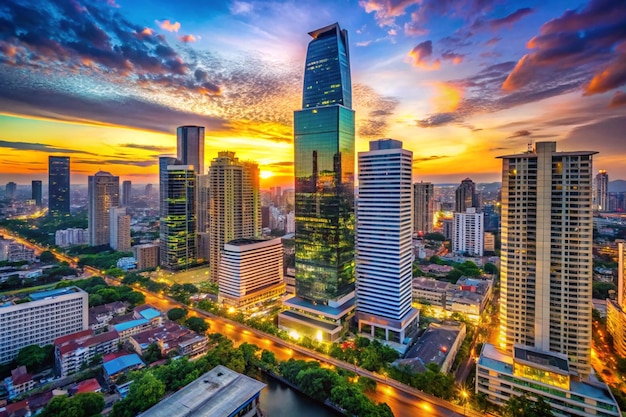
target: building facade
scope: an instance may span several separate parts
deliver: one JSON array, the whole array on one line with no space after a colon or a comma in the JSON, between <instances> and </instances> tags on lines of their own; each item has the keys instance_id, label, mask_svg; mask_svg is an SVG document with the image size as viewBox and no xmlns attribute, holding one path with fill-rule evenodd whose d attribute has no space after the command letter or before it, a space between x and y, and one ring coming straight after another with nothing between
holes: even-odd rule
<instances>
[{"instance_id":1,"label":"building facade","mask_svg":"<svg viewBox=\"0 0 626 417\"><path fill-rule=\"evenodd\" d=\"M167 157L159 158L160 180L160 265L169 270L185 270L197 263L195 200L196 190L195 192L196 178L194 167L190 165L180 165L178 159Z\"/></svg>"},{"instance_id":2,"label":"building facade","mask_svg":"<svg viewBox=\"0 0 626 417\"><path fill-rule=\"evenodd\" d=\"M285 292L285 284L283 278L283 247L281 237L269 240L253 239L238 239L225 244L220 260L218 301L225 306L237 308L240 312L273 299L279 299Z\"/></svg>"},{"instance_id":3,"label":"building facade","mask_svg":"<svg viewBox=\"0 0 626 417\"><path fill-rule=\"evenodd\" d=\"M104 355L118 351L119 335L114 330L96 335L92 329L88 329L83 331L75 333L58 338L54 341L55 353L55 368L57 375L63 378L79 371L93 360L96 355Z\"/></svg>"},{"instance_id":4,"label":"building facade","mask_svg":"<svg viewBox=\"0 0 626 417\"><path fill-rule=\"evenodd\" d=\"M466 209L474 207L479 211L480 209L480 203L479 196L476 190L476 185L470 178L466 178L461 182L460 186L456 189L455 196L455 212L465 212Z\"/></svg>"},{"instance_id":5,"label":"building facade","mask_svg":"<svg viewBox=\"0 0 626 417\"><path fill-rule=\"evenodd\" d=\"M613 346L617 354L622 357L626 357L626 265L626 242L622 240L617 240L618 276L618 285L616 299L607 299L607 329L613 340Z\"/></svg>"},{"instance_id":6,"label":"building facade","mask_svg":"<svg viewBox=\"0 0 626 417\"><path fill-rule=\"evenodd\" d=\"M110 245L113 250L126 252L131 250L131 239L130 226L131 220L130 215L126 214L126 207L112 207L110 210Z\"/></svg>"},{"instance_id":7,"label":"building facade","mask_svg":"<svg viewBox=\"0 0 626 417\"><path fill-rule=\"evenodd\" d=\"M484 252L484 218L483 213L476 212L476 208L467 208L464 213L455 212L453 216L453 225L452 250L454 254L465 254L473 256L483 256Z\"/></svg>"},{"instance_id":8,"label":"building facade","mask_svg":"<svg viewBox=\"0 0 626 417\"><path fill-rule=\"evenodd\" d=\"M435 230L433 229L434 209L434 188L432 183L427 182L413 183L413 197L414 225L413 229L415 233L422 234L431 233Z\"/></svg>"},{"instance_id":9,"label":"building facade","mask_svg":"<svg viewBox=\"0 0 626 417\"><path fill-rule=\"evenodd\" d=\"M218 152L218 157L212 160L209 171L209 243L210 277L213 282L219 282L219 275L220 255L225 243L237 239L261 237L261 207L259 189L259 169L256 163L239 161L234 152Z\"/></svg>"},{"instance_id":10,"label":"building facade","mask_svg":"<svg viewBox=\"0 0 626 417\"><path fill-rule=\"evenodd\" d=\"M89 243L89 233L88 229L76 228L67 228L69 229L57 230L55 233L55 245L62 247L66 247L74 245L81 245Z\"/></svg>"},{"instance_id":11,"label":"building facade","mask_svg":"<svg viewBox=\"0 0 626 417\"><path fill-rule=\"evenodd\" d=\"M419 319L419 311L411 307L411 289L413 254L412 249L413 220L412 215L413 196L412 191L412 152L402 148L402 142L390 139L383 139L370 142L370 150L358 154L358 168L359 188L356 215L357 220L356 249L356 317L358 322L359 332L367 333L371 336L406 345L417 327Z\"/></svg>"},{"instance_id":12,"label":"building facade","mask_svg":"<svg viewBox=\"0 0 626 417\"><path fill-rule=\"evenodd\" d=\"M287 300L285 305L290 310L279 315L279 326L286 329L297 327L311 337L317 337L319 331L326 340L332 335L338 335L337 329L345 325L346 319L353 313L355 280L354 269L354 165L355 161L354 114L352 107L351 82L347 31L341 29L337 23L308 33L313 39L308 46L305 66L302 109L294 113L295 193L295 248L296 300Z\"/></svg>"},{"instance_id":13,"label":"building facade","mask_svg":"<svg viewBox=\"0 0 626 417\"><path fill-rule=\"evenodd\" d=\"M42 181L38 180L33 180L32 182L31 193L31 197L35 202L36 206L40 207L41 205L42 207Z\"/></svg>"},{"instance_id":14,"label":"building facade","mask_svg":"<svg viewBox=\"0 0 626 417\"><path fill-rule=\"evenodd\" d=\"M48 182L48 203L50 215L70 215L70 157L62 156L48 156L49 165Z\"/></svg>"},{"instance_id":15,"label":"building facade","mask_svg":"<svg viewBox=\"0 0 626 417\"><path fill-rule=\"evenodd\" d=\"M131 206L132 202L131 200L132 194L132 182L128 180L124 180L122 184L122 189L121 204L123 207L127 207Z\"/></svg>"},{"instance_id":16,"label":"building facade","mask_svg":"<svg viewBox=\"0 0 626 417\"><path fill-rule=\"evenodd\" d=\"M155 244L144 244L138 245L132 247L137 264L137 269L140 270L157 267L159 264L159 255L160 249L159 245Z\"/></svg>"},{"instance_id":17,"label":"building facade","mask_svg":"<svg viewBox=\"0 0 626 417\"><path fill-rule=\"evenodd\" d=\"M110 244L111 233L110 212L111 208L119 206L119 177L103 171L99 171L93 176L88 176L88 216L89 242L90 246L97 246Z\"/></svg>"},{"instance_id":18,"label":"building facade","mask_svg":"<svg viewBox=\"0 0 626 417\"><path fill-rule=\"evenodd\" d=\"M606 170L599 170L598 174L595 176L594 193L594 210L602 212L610 211L609 196L609 178L608 174Z\"/></svg>"},{"instance_id":19,"label":"building facade","mask_svg":"<svg viewBox=\"0 0 626 417\"><path fill-rule=\"evenodd\" d=\"M177 128L177 159L179 160L181 165L192 165L197 175L205 175L204 164L204 154L205 128L201 126L181 126Z\"/></svg>"},{"instance_id":20,"label":"building facade","mask_svg":"<svg viewBox=\"0 0 626 417\"><path fill-rule=\"evenodd\" d=\"M88 329L88 294L77 287L68 287L60 289L32 293L28 296L32 301L19 304L11 302L0 305L0 363L7 363L14 359L21 348L34 344L41 346L52 344L58 337Z\"/></svg>"}]
</instances>

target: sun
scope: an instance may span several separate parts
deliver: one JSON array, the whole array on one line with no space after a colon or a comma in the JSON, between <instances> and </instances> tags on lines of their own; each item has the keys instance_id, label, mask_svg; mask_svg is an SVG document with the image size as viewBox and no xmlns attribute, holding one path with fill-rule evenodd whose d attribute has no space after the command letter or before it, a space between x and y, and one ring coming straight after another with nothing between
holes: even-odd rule
<instances>
[{"instance_id":1,"label":"sun","mask_svg":"<svg viewBox=\"0 0 626 417\"><path fill-rule=\"evenodd\" d=\"M266 179L270 178L274 176L274 173L271 171L262 171L264 170L260 171L260 178L262 179Z\"/></svg>"}]
</instances>

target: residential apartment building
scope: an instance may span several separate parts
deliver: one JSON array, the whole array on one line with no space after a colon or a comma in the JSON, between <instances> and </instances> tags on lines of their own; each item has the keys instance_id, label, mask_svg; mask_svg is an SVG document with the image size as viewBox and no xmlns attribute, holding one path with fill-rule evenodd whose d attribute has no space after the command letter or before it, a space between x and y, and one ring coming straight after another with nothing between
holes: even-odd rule
<instances>
[{"instance_id":1,"label":"residential apartment building","mask_svg":"<svg viewBox=\"0 0 626 417\"><path fill-rule=\"evenodd\" d=\"M159 263L159 253L160 255L159 245L155 244L144 244L138 245L132 247L137 264L136 268L139 270L158 267Z\"/></svg>"},{"instance_id":2,"label":"residential apartment building","mask_svg":"<svg viewBox=\"0 0 626 417\"><path fill-rule=\"evenodd\" d=\"M63 378L79 371L85 366L90 365L90 362L98 355L104 355L118 351L119 339L119 334L114 330L96 335L93 329L88 329L83 331L71 334L58 338L54 341L55 353L55 368L57 375Z\"/></svg>"},{"instance_id":3,"label":"residential apartment building","mask_svg":"<svg viewBox=\"0 0 626 417\"><path fill-rule=\"evenodd\" d=\"M477 212L474 207L466 209L464 213L455 212L453 216L452 248L453 254L476 256L483 256L484 252L484 214Z\"/></svg>"},{"instance_id":4,"label":"residential apartment building","mask_svg":"<svg viewBox=\"0 0 626 417\"><path fill-rule=\"evenodd\" d=\"M119 177L103 171L99 171L94 175L88 177L88 213L89 245L94 246L107 245L111 243L110 237L110 230L111 226L110 219L110 212L111 208L119 206L120 200Z\"/></svg>"},{"instance_id":5,"label":"residential apartment building","mask_svg":"<svg viewBox=\"0 0 626 417\"><path fill-rule=\"evenodd\" d=\"M618 272L618 286L616 299L607 299L607 329L613 340L613 347L618 355L622 357L626 357L626 270L626 242L618 239L617 244Z\"/></svg>"},{"instance_id":6,"label":"residential apartment building","mask_svg":"<svg viewBox=\"0 0 626 417\"><path fill-rule=\"evenodd\" d=\"M414 222L413 231L419 234L433 233L434 229L433 221L434 219L434 187L432 183L428 182L413 183L413 200Z\"/></svg>"}]
</instances>

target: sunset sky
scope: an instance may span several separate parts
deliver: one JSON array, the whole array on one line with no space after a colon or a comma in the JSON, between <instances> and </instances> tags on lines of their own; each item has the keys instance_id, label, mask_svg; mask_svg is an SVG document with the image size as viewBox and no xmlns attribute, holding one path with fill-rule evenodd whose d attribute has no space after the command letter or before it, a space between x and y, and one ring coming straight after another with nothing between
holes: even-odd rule
<instances>
[{"instance_id":1,"label":"sunset sky","mask_svg":"<svg viewBox=\"0 0 626 417\"><path fill-rule=\"evenodd\" d=\"M337 21L349 34L354 106L357 119L357 151L367 150L369 140L384 137L399 139L414 153L414 179L454 184L469 176L477 182L500 181L500 161L494 157L526 150L529 141L557 140L559 150L598 150L593 170L606 169L611 179L626 179L626 0L559 1L431 0L224 1L90 0L3 0L0 4L0 185L10 181L25 184L36 178L47 182L47 155L71 155L72 183L86 183L86 177L101 169L137 183L157 182L157 155L175 153L175 127L192 123L206 126L206 165L221 150L235 151L239 157L260 163L264 185L293 185L293 111L300 108L305 52L310 39L307 32Z\"/></svg>"}]
</instances>

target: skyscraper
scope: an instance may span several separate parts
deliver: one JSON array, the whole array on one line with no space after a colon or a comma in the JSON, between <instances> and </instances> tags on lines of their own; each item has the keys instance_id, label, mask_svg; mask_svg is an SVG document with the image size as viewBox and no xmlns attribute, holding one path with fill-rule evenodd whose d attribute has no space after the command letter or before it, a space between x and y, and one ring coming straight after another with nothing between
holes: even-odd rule
<instances>
[{"instance_id":1,"label":"skyscraper","mask_svg":"<svg viewBox=\"0 0 626 417\"><path fill-rule=\"evenodd\" d=\"M11 200L15 199L17 190L17 184L14 182L10 182L6 184L5 189L5 199L7 200Z\"/></svg>"},{"instance_id":2,"label":"skyscraper","mask_svg":"<svg viewBox=\"0 0 626 417\"><path fill-rule=\"evenodd\" d=\"M88 176L88 218L89 240L90 246L97 246L110 244L110 209L119 206L119 176L113 176L110 172L99 171L93 176Z\"/></svg>"},{"instance_id":3,"label":"skyscraper","mask_svg":"<svg viewBox=\"0 0 626 417\"><path fill-rule=\"evenodd\" d=\"M426 234L427 233L433 233L434 203L434 188L432 183L428 182L413 183L414 204L413 208L414 214L414 232Z\"/></svg>"},{"instance_id":4,"label":"skyscraper","mask_svg":"<svg viewBox=\"0 0 626 417\"><path fill-rule=\"evenodd\" d=\"M484 213L477 213L476 208L467 208L463 213L454 212L453 217L452 246L453 253L461 255L462 254L474 256L483 256L484 250Z\"/></svg>"},{"instance_id":5,"label":"skyscraper","mask_svg":"<svg viewBox=\"0 0 626 417\"><path fill-rule=\"evenodd\" d=\"M49 163L48 194L49 215L70 215L70 157L60 156L49 156L48 159Z\"/></svg>"},{"instance_id":6,"label":"skyscraper","mask_svg":"<svg viewBox=\"0 0 626 417\"><path fill-rule=\"evenodd\" d=\"M601 211L605 212L610 210L609 205L609 194L608 190L609 178L606 170L599 170L599 171L595 178L594 191L594 210Z\"/></svg>"},{"instance_id":7,"label":"skyscraper","mask_svg":"<svg viewBox=\"0 0 626 417\"><path fill-rule=\"evenodd\" d=\"M197 254L199 262L209 262L209 249L210 245L209 226L209 175L197 175L196 192L196 218L197 240Z\"/></svg>"},{"instance_id":8,"label":"skyscraper","mask_svg":"<svg viewBox=\"0 0 626 417\"><path fill-rule=\"evenodd\" d=\"M223 151L218 153L218 157L212 160L209 170L209 244L210 275L211 281L217 282L219 278L219 266L220 254L225 244L235 239L261 237L261 217L259 187L259 169L256 163L239 161L234 152Z\"/></svg>"},{"instance_id":9,"label":"skyscraper","mask_svg":"<svg viewBox=\"0 0 626 417\"><path fill-rule=\"evenodd\" d=\"M412 295L412 265L413 261L412 242L413 223L412 214L412 151L402 149L402 142L390 139L382 139L370 142L370 152L360 152L358 157L359 187L357 209L356 262L356 317L358 321L359 332L369 333L373 337L380 337L386 340L404 344L418 327L419 311L411 307Z\"/></svg>"},{"instance_id":10,"label":"skyscraper","mask_svg":"<svg viewBox=\"0 0 626 417\"><path fill-rule=\"evenodd\" d=\"M463 213L467 208L474 207L479 211L480 209L480 205L479 198L477 193L475 183L469 178L465 178L461 183L456 191L455 208L455 212Z\"/></svg>"},{"instance_id":11,"label":"skyscraper","mask_svg":"<svg viewBox=\"0 0 626 417\"><path fill-rule=\"evenodd\" d=\"M294 112L295 194L295 244L296 296L285 303L290 310L279 315L279 326L301 332L310 337L327 340L336 340L354 307L354 112L351 108L352 100L347 32L336 23L308 33L313 39L308 46L304 77L302 110Z\"/></svg>"},{"instance_id":12,"label":"skyscraper","mask_svg":"<svg viewBox=\"0 0 626 417\"><path fill-rule=\"evenodd\" d=\"M498 352L493 345L485 344L477 364L476 390L485 394L490 401L503 405L509 397L529 393L531 397L540 396L562 415L619 415L619 410L609 390L597 382L588 383L587 377L591 374L592 292L592 157L595 151L556 152L556 142L537 142L532 150L525 153L503 156L502 183L502 241L500 317L500 347L505 352Z\"/></svg>"},{"instance_id":13,"label":"skyscraper","mask_svg":"<svg viewBox=\"0 0 626 417\"><path fill-rule=\"evenodd\" d=\"M131 250L131 242L130 225L131 219L126 210L126 207L111 207L110 212L110 245L112 249L125 252Z\"/></svg>"},{"instance_id":14,"label":"skyscraper","mask_svg":"<svg viewBox=\"0 0 626 417\"><path fill-rule=\"evenodd\" d=\"M35 204L38 206L42 206L42 181L38 180L33 180L32 182L31 195L32 200L35 200Z\"/></svg>"},{"instance_id":15,"label":"skyscraper","mask_svg":"<svg viewBox=\"0 0 626 417\"><path fill-rule=\"evenodd\" d=\"M205 128L200 126L181 126L177 128L177 158L182 165L192 165L197 175L204 175L204 154Z\"/></svg>"},{"instance_id":16,"label":"skyscraper","mask_svg":"<svg viewBox=\"0 0 626 417\"><path fill-rule=\"evenodd\" d=\"M122 194L121 205L124 207L128 207L131 205L132 187L132 182L128 180L122 182Z\"/></svg>"},{"instance_id":17,"label":"skyscraper","mask_svg":"<svg viewBox=\"0 0 626 417\"><path fill-rule=\"evenodd\" d=\"M196 235L195 196L196 175L193 166L181 164L175 157L159 157L160 214L160 263L164 268L172 270L186 270L197 262Z\"/></svg>"}]
</instances>

